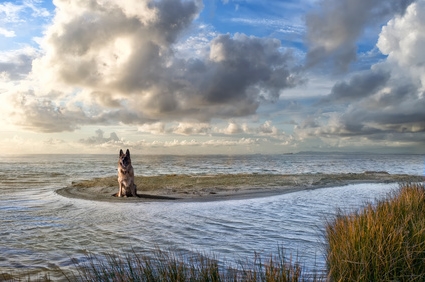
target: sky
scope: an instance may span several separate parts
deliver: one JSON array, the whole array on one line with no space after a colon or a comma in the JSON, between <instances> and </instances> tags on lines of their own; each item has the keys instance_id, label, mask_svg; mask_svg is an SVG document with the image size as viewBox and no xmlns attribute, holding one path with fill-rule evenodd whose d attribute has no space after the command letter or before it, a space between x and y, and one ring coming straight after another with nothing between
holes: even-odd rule
<instances>
[{"instance_id":1,"label":"sky","mask_svg":"<svg viewBox=\"0 0 425 282\"><path fill-rule=\"evenodd\" d=\"M20 1L0 1L0 154L52 153L113 154L122 148L138 154L281 154L307 151L326 152L405 153L425 154L425 0L263 0L73 0L24 0Z\"/></svg>"}]
</instances>

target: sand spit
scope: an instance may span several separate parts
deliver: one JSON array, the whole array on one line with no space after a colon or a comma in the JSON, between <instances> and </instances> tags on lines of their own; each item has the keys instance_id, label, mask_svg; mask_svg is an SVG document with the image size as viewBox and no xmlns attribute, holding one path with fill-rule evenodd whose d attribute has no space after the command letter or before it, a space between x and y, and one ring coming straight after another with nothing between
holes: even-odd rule
<instances>
[{"instance_id":1,"label":"sand spit","mask_svg":"<svg viewBox=\"0 0 425 282\"><path fill-rule=\"evenodd\" d=\"M396 183L419 182L424 181L423 176L416 176L401 174L389 174L385 172L365 172L363 173L325 174L285 174L281 175L269 174L244 174L192 175L136 176L135 180L139 197L118 198L113 196L118 190L117 176L114 176L74 182L69 186L55 191L60 195L67 197L98 201L119 202L169 201L208 201L232 199L238 199L276 195L286 193L308 189L313 189L359 183Z\"/></svg>"}]
</instances>

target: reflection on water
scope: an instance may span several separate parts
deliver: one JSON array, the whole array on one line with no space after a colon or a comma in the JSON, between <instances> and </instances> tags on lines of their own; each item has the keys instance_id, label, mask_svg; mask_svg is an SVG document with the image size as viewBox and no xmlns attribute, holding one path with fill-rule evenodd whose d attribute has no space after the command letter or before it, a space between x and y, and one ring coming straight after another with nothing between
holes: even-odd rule
<instances>
[{"instance_id":1,"label":"reflection on water","mask_svg":"<svg viewBox=\"0 0 425 282\"><path fill-rule=\"evenodd\" d=\"M144 252L157 248L186 252L200 252L213 253L227 261L247 260L253 257L255 252L267 255L276 253L279 245L285 248L287 253L297 256L308 267L324 268L324 253L322 231L325 219L331 217L339 207L349 210L357 209L366 201L384 196L397 185L365 184L305 191L278 196L253 199L195 203L161 202L118 204L65 198L56 194L55 190L64 186L75 180L115 174L116 156L31 156L3 158L0 164L0 187L2 195L0 202L0 272L19 269L51 269L57 266L64 268L71 266L71 258L83 259L86 251L99 252L134 250ZM187 158L170 156L139 160L133 156L136 171L141 171L145 174L178 173L233 173L253 171L257 173L264 167L281 174L292 166L303 166L301 161L286 165L287 157L256 160L263 157L199 157ZM317 157L313 163L327 163L332 165L321 169L328 171L335 169L334 162L344 170L352 166L357 173L362 159L345 161L341 158ZM411 171L422 171L423 159L406 155L400 165ZM374 165L376 170L376 162L386 163L390 157L384 156L377 161L371 162L363 161L365 167ZM299 168L300 172L314 172L309 164Z\"/></svg>"}]
</instances>

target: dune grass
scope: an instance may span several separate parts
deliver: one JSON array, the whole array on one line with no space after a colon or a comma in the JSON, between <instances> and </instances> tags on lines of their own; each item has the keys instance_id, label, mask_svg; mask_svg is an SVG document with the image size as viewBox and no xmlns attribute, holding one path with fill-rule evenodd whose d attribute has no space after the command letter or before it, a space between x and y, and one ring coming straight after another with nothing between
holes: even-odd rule
<instances>
[{"instance_id":1,"label":"dune grass","mask_svg":"<svg viewBox=\"0 0 425 282\"><path fill-rule=\"evenodd\" d=\"M227 266L220 262L216 257L199 254L192 256L182 255L178 255L174 252L164 252L160 250L155 251L153 255L146 256L134 253L123 256L109 253L99 256L89 255L87 262L76 265L77 273L68 278L69 281L95 282L106 281L209 281L280 281L284 282L307 281L322 281L316 273L316 275L304 273L302 268L298 262L294 262L283 255L282 249L280 249L279 254L263 261L260 256L256 255L253 263L241 263L236 266Z\"/></svg>"},{"instance_id":2,"label":"dune grass","mask_svg":"<svg viewBox=\"0 0 425 282\"><path fill-rule=\"evenodd\" d=\"M325 236L328 245L327 254L327 261L329 276L332 281L425 281L425 189L423 184L405 184L386 198L374 204L368 204L361 212L348 214L340 213L331 221L327 223Z\"/></svg>"}]
</instances>

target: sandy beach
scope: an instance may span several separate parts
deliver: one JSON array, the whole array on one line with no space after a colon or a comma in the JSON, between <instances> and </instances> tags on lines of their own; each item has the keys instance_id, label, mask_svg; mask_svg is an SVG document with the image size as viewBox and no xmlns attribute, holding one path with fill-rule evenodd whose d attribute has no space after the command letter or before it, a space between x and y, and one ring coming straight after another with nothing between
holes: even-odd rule
<instances>
[{"instance_id":1,"label":"sandy beach","mask_svg":"<svg viewBox=\"0 0 425 282\"><path fill-rule=\"evenodd\" d=\"M341 186L358 183L395 183L418 182L423 181L423 177L401 174L389 174L385 172L366 172L362 173L330 174L293 174L276 175L250 174L196 175L172 175L150 176L136 176L135 181L139 197L118 198L113 196L118 190L117 176L113 176L73 182L70 186L55 191L60 195L67 197L98 201L117 202L171 201L210 201L232 199L239 199L269 196L309 189L316 189L326 187Z\"/></svg>"}]
</instances>

